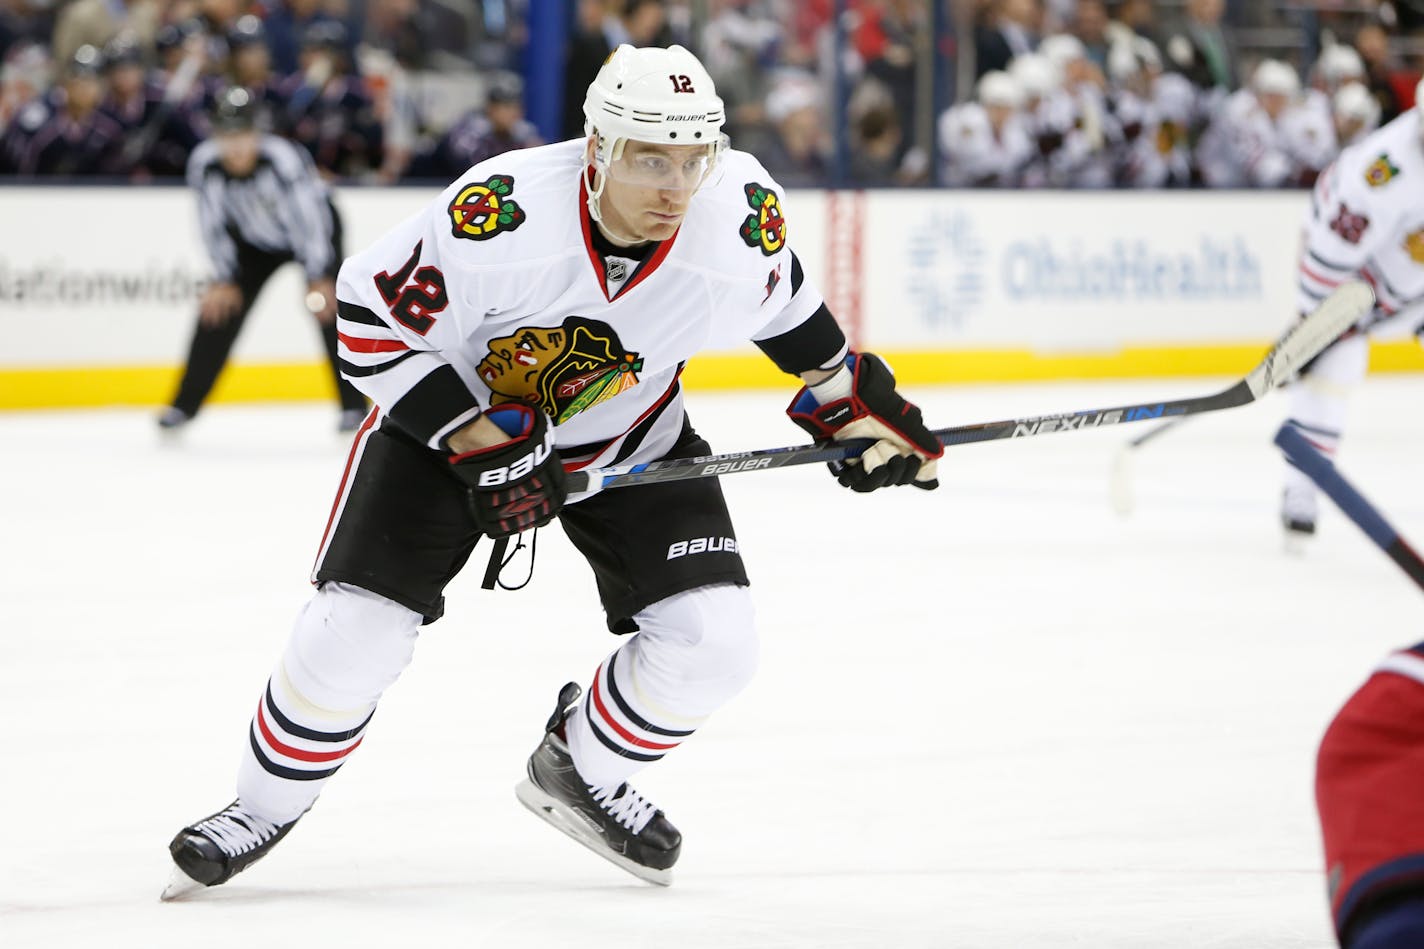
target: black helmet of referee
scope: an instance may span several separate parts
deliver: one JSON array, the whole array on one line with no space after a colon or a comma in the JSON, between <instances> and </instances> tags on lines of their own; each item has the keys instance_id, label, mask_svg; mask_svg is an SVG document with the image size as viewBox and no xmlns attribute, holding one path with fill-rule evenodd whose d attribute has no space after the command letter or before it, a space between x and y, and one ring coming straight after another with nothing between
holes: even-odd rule
<instances>
[{"instance_id":1,"label":"black helmet of referee","mask_svg":"<svg viewBox=\"0 0 1424 949\"><path fill-rule=\"evenodd\" d=\"M223 92L218 98L212 112L211 123L215 134L240 132L261 128L261 112L259 104L247 89L235 85Z\"/></svg>"}]
</instances>

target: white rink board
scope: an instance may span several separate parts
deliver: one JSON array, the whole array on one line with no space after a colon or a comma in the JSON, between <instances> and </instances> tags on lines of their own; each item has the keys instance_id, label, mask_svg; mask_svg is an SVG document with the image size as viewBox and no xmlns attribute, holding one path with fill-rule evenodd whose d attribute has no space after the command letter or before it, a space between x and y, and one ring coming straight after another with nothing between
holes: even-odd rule
<instances>
[{"instance_id":1,"label":"white rink board","mask_svg":"<svg viewBox=\"0 0 1424 949\"><path fill-rule=\"evenodd\" d=\"M1293 313L1294 258L1305 194L1039 193L999 194L938 191L866 192L859 265L865 343L885 349L1002 348L1044 350L1108 350L1127 345L1253 342L1274 338ZM186 188L0 188L0 367L168 365L180 362L191 331L196 295L209 270L199 239L193 198ZM318 352L313 323L301 306L303 278L290 266L269 283L236 346L238 361L310 360ZM338 190L348 254L359 250L435 195L434 188ZM789 238L810 278L823 286L831 226L825 192L799 191L787 195Z\"/></svg>"},{"instance_id":2,"label":"white rink board","mask_svg":"<svg viewBox=\"0 0 1424 949\"><path fill-rule=\"evenodd\" d=\"M1143 344L1252 342L1276 337L1295 315L1296 255L1308 199L1307 193L1046 193L882 192L869 199L864 242L868 345L881 348L1028 348L1040 350L1096 350Z\"/></svg>"}]
</instances>

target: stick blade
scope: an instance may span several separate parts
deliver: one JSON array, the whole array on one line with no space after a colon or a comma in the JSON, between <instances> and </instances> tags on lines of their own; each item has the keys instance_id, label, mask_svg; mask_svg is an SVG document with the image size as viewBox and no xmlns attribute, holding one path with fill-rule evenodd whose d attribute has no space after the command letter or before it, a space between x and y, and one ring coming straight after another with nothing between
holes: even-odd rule
<instances>
[{"instance_id":1,"label":"stick blade","mask_svg":"<svg viewBox=\"0 0 1424 949\"><path fill-rule=\"evenodd\" d=\"M1368 313L1376 301L1371 288L1362 281L1348 281L1335 289L1314 311L1303 318L1281 339L1247 380L1254 397L1258 398L1271 389L1290 381L1302 367L1332 343Z\"/></svg>"},{"instance_id":2,"label":"stick blade","mask_svg":"<svg viewBox=\"0 0 1424 949\"><path fill-rule=\"evenodd\" d=\"M1115 513L1121 517L1130 517L1135 508L1132 478L1133 460L1131 446L1126 444L1118 447L1114 456L1110 475L1109 488L1110 503Z\"/></svg>"}]
</instances>

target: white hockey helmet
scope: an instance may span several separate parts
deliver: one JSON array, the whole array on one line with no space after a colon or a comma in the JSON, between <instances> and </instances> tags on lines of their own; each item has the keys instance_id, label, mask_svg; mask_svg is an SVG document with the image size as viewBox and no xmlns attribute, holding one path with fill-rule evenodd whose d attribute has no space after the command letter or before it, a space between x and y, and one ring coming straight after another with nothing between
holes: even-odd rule
<instances>
[{"instance_id":1,"label":"white hockey helmet","mask_svg":"<svg viewBox=\"0 0 1424 949\"><path fill-rule=\"evenodd\" d=\"M1134 36L1111 42L1106 59L1107 73L1112 82L1121 85L1143 73L1153 77L1162 72L1162 58L1157 46L1146 37Z\"/></svg>"},{"instance_id":2,"label":"white hockey helmet","mask_svg":"<svg viewBox=\"0 0 1424 949\"><path fill-rule=\"evenodd\" d=\"M1035 53L1027 53L1015 57L1010 64L1008 72L1020 85L1028 98L1043 99L1061 87L1062 81L1059 71L1050 59Z\"/></svg>"},{"instance_id":3,"label":"white hockey helmet","mask_svg":"<svg viewBox=\"0 0 1424 949\"><path fill-rule=\"evenodd\" d=\"M1364 64L1358 52L1352 47L1338 43L1327 47L1322 51L1315 65L1315 69L1326 84L1328 89L1335 89L1342 83L1352 80L1364 79L1366 72Z\"/></svg>"},{"instance_id":4,"label":"white hockey helmet","mask_svg":"<svg viewBox=\"0 0 1424 949\"><path fill-rule=\"evenodd\" d=\"M708 179L729 143L721 130L726 118L723 101L717 96L713 81L697 57L682 46L637 48L624 43L611 53L588 88L583 108L586 134L595 139L588 207L595 221L603 221L598 204L610 175L640 186L674 190L695 190ZM679 167L665 161L656 166L623 168L619 161L629 140L676 146L706 146L705 154L687 166Z\"/></svg>"},{"instance_id":5,"label":"white hockey helmet","mask_svg":"<svg viewBox=\"0 0 1424 949\"><path fill-rule=\"evenodd\" d=\"M1065 70L1070 63L1087 58L1087 52L1083 43L1073 34L1055 34L1044 38L1039 44L1037 52L1053 63L1061 71Z\"/></svg>"},{"instance_id":6,"label":"white hockey helmet","mask_svg":"<svg viewBox=\"0 0 1424 949\"><path fill-rule=\"evenodd\" d=\"M1333 112L1337 119L1351 119L1359 122L1366 126L1373 127L1378 123L1381 112L1379 103L1363 84L1356 82L1349 82L1342 86L1335 94L1332 101Z\"/></svg>"},{"instance_id":7,"label":"white hockey helmet","mask_svg":"<svg viewBox=\"0 0 1424 949\"><path fill-rule=\"evenodd\" d=\"M976 99L983 106L997 106L1018 109L1023 107L1025 96L1021 84L1006 71L992 70L985 73L979 80L976 86Z\"/></svg>"},{"instance_id":8,"label":"white hockey helmet","mask_svg":"<svg viewBox=\"0 0 1424 949\"><path fill-rule=\"evenodd\" d=\"M1280 60L1267 59L1260 62L1253 73L1250 81L1251 89L1259 95L1267 95L1271 94L1282 95L1292 98L1299 94L1300 88L1299 78L1293 68Z\"/></svg>"}]
</instances>

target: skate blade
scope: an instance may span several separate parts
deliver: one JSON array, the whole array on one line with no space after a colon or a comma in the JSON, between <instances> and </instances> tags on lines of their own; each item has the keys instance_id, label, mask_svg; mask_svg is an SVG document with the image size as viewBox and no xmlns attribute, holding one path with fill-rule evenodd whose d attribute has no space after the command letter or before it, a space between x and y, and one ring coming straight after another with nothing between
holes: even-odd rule
<instances>
[{"instance_id":1,"label":"skate blade","mask_svg":"<svg viewBox=\"0 0 1424 949\"><path fill-rule=\"evenodd\" d=\"M175 865L168 883L160 895L160 900L166 902L181 900L207 887L194 880Z\"/></svg>"},{"instance_id":2,"label":"skate blade","mask_svg":"<svg viewBox=\"0 0 1424 949\"><path fill-rule=\"evenodd\" d=\"M1293 557L1303 557L1307 554L1314 536L1303 532L1287 530L1284 535L1283 548L1286 555Z\"/></svg>"},{"instance_id":3,"label":"skate blade","mask_svg":"<svg viewBox=\"0 0 1424 949\"><path fill-rule=\"evenodd\" d=\"M530 812L600 856L641 880L659 886L670 886L672 882L672 870L650 868L637 863L609 849L602 836L588 826L583 819L574 814L563 804L526 779L515 786L516 797Z\"/></svg>"}]
</instances>

